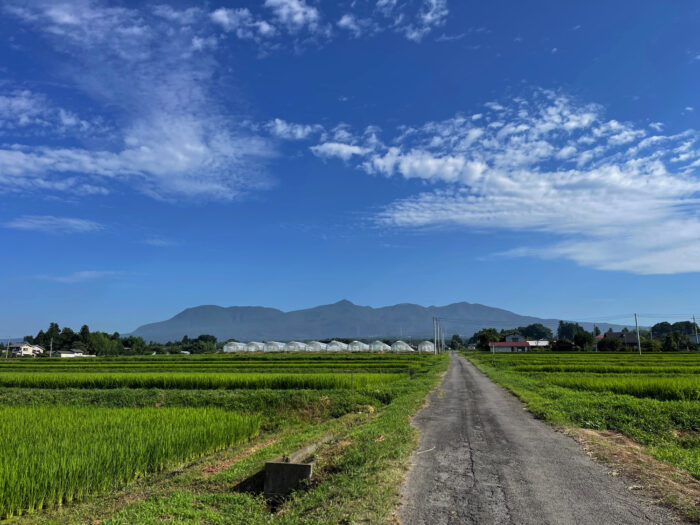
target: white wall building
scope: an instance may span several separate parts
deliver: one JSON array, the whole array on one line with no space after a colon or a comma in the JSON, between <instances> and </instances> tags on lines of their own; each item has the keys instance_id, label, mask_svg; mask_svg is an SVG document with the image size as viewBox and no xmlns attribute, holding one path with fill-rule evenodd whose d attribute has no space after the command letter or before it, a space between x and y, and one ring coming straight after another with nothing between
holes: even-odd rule
<instances>
[{"instance_id":1,"label":"white wall building","mask_svg":"<svg viewBox=\"0 0 700 525\"><path fill-rule=\"evenodd\" d=\"M14 356L21 357L33 357L44 353L44 349L40 346L24 342L20 343L9 343L9 350Z\"/></svg>"},{"instance_id":2,"label":"white wall building","mask_svg":"<svg viewBox=\"0 0 700 525\"><path fill-rule=\"evenodd\" d=\"M227 353L248 351L248 344L241 342L227 342L223 348L223 352Z\"/></svg>"},{"instance_id":3,"label":"white wall building","mask_svg":"<svg viewBox=\"0 0 700 525\"><path fill-rule=\"evenodd\" d=\"M284 343L273 341L269 341L271 342L266 342L264 345L264 352L275 352L284 351L285 347Z\"/></svg>"},{"instance_id":4,"label":"white wall building","mask_svg":"<svg viewBox=\"0 0 700 525\"><path fill-rule=\"evenodd\" d=\"M410 352L414 351L412 347L407 343L403 341L399 340L392 344L391 349L392 351L403 352Z\"/></svg>"},{"instance_id":5,"label":"white wall building","mask_svg":"<svg viewBox=\"0 0 700 525\"><path fill-rule=\"evenodd\" d=\"M426 340L425 340L418 345L418 351L420 352L435 353L435 346L433 342Z\"/></svg>"},{"instance_id":6,"label":"white wall building","mask_svg":"<svg viewBox=\"0 0 700 525\"><path fill-rule=\"evenodd\" d=\"M246 343L247 351L252 352L264 351L264 343L260 342L252 341L254 342L250 342Z\"/></svg>"},{"instance_id":7,"label":"white wall building","mask_svg":"<svg viewBox=\"0 0 700 525\"><path fill-rule=\"evenodd\" d=\"M317 341L313 341L307 344L307 350L315 352L326 351L327 347L327 345L328 344Z\"/></svg>"},{"instance_id":8,"label":"white wall building","mask_svg":"<svg viewBox=\"0 0 700 525\"><path fill-rule=\"evenodd\" d=\"M392 347L383 342L379 340L377 340L372 342L369 346L371 351L390 351Z\"/></svg>"},{"instance_id":9,"label":"white wall building","mask_svg":"<svg viewBox=\"0 0 700 525\"><path fill-rule=\"evenodd\" d=\"M348 345L339 341L334 340L327 344L327 351L347 351L348 349Z\"/></svg>"},{"instance_id":10,"label":"white wall building","mask_svg":"<svg viewBox=\"0 0 700 525\"><path fill-rule=\"evenodd\" d=\"M287 351L306 351L308 347L306 346L308 345L302 342L292 341L287 343L286 344L284 349Z\"/></svg>"},{"instance_id":11,"label":"white wall building","mask_svg":"<svg viewBox=\"0 0 700 525\"><path fill-rule=\"evenodd\" d=\"M348 350L351 351L369 351L370 348L369 345L363 342L359 341L352 341L352 342L348 344Z\"/></svg>"}]
</instances>

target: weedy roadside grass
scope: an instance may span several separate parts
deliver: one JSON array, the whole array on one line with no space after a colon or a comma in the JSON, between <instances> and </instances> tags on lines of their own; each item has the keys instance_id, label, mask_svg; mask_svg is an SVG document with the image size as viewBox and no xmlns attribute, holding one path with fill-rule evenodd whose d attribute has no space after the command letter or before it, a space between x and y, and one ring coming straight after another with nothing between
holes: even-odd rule
<instances>
[{"instance_id":1,"label":"weedy roadside grass","mask_svg":"<svg viewBox=\"0 0 700 525\"><path fill-rule=\"evenodd\" d=\"M134 410L155 410L187 408L193 410L212 408L260 418L261 433L252 441L206 455L187 465L181 465L143 476L119 488L106 490L69 505L15 518L16 523L237 523L378 523L386 521L398 504L399 488L411 453L417 444L416 432L410 424L410 417L420 408L428 391L435 386L448 363L446 356L373 356L328 356L320 371L332 360L358 362L358 368L342 367L344 372L354 370L352 382L321 389L162 389L126 388L104 389L63 388L0 388L0 406L22 409L35 406L66 407L128 407ZM295 450L331 432L335 440L317 450L316 476L310 485L298 491L280 505L272 505L258 493L242 490L243 482L261 471L266 460ZM381 363L380 381L363 384L353 381L370 362ZM266 369L271 373L280 373L275 362L291 363L292 358L275 360L265 355L260 360L274 365ZM390 379L391 357L400 378ZM170 360L174 370L189 360ZM309 363L322 363L318 356L310 356ZM296 367L303 366L303 359L294 359ZM413 359L408 367L401 363Z\"/></svg>"}]
</instances>

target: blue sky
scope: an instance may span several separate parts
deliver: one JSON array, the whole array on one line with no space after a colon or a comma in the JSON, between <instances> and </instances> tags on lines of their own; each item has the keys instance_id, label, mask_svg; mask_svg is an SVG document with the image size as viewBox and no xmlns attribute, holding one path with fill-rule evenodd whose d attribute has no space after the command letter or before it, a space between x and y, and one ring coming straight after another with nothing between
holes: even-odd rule
<instances>
[{"instance_id":1,"label":"blue sky","mask_svg":"<svg viewBox=\"0 0 700 525\"><path fill-rule=\"evenodd\" d=\"M443 304L465 300L545 317L603 320L637 310L650 322L663 313L692 314L698 305L700 258L700 99L700 6L695 2L548 2L417 0L357 0L353 1L275 0L230 3L54 1L22 2L0 1L0 235L2 239L0 333L15 337L43 328L50 322L124 332L198 304L274 306L286 310L349 299L372 307L403 302Z\"/></svg>"}]
</instances>

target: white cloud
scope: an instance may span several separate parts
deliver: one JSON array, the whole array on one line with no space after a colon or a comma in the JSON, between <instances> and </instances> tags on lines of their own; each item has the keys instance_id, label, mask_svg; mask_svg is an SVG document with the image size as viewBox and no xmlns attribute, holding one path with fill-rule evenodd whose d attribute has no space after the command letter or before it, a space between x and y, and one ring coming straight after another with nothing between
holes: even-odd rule
<instances>
[{"instance_id":1,"label":"white cloud","mask_svg":"<svg viewBox=\"0 0 700 525\"><path fill-rule=\"evenodd\" d=\"M292 123L276 118L268 123L266 126L270 133L278 137L289 140L300 140L308 138L311 135L315 133L322 133L324 129L323 126L317 124L311 125Z\"/></svg>"},{"instance_id":2,"label":"white cloud","mask_svg":"<svg viewBox=\"0 0 700 525\"><path fill-rule=\"evenodd\" d=\"M358 18L352 14L347 13L342 15L337 24L337 26L352 33L355 38L358 38L367 33L375 32L379 30L379 29L370 18Z\"/></svg>"},{"instance_id":3,"label":"white cloud","mask_svg":"<svg viewBox=\"0 0 700 525\"><path fill-rule=\"evenodd\" d=\"M273 25L264 20L256 18L249 9L245 8L230 9L224 8L219 8L211 13L211 20L222 27L226 32L234 32L238 38L245 39L258 40L274 36L277 31Z\"/></svg>"},{"instance_id":4,"label":"white cloud","mask_svg":"<svg viewBox=\"0 0 700 525\"><path fill-rule=\"evenodd\" d=\"M488 111L478 120L458 115L445 121L429 122L420 127L404 129L386 145L377 136L370 145L350 133L350 143L336 142L325 157L348 146L353 151L341 157L367 172L420 180L438 187L389 204L377 218L380 224L412 228L441 225L451 225L483 230L496 229L550 233L562 240L545 246L505 249L509 254L567 258L587 266L608 270L623 270L638 273L668 273L700 271L698 248L700 244L700 134L694 130L680 135L646 137L646 131L629 123L606 119L601 106L577 103L572 98L548 91L536 91L528 99L516 97L511 104L487 103Z\"/></svg>"},{"instance_id":5,"label":"white cloud","mask_svg":"<svg viewBox=\"0 0 700 525\"><path fill-rule=\"evenodd\" d=\"M29 8L6 9L26 26L40 34L64 56L63 73L73 83L72 87L85 101L108 109L116 121L105 134L109 140L87 142L74 135L75 143L57 146L47 139L44 145L36 141L0 146L0 191L54 190L81 193L106 193L114 183L127 184L155 198L233 199L242 192L266 187L263 164L274 151L265 139L254 135L219 103L213 77L217 65L210 51L217 45L216 36L202 32L201 24L186 25L205 16L198 11L176 11L162 6L146 10L101 7L85 1L68 4L38 3ZM80 127L83 120L63 109L55 113L62 126Z\"/></svg>"},{"instance_id":6,"label":"white cloud","mask_svg":"<svg viewBox=\"0 0 700 525\"><path fill-rule=\"evenodd\" d=\"M170 247L175 246L178 244L171 240L165 238L159 237L149 237L144 240L143 243L154 247Z\"/></svg>"},{"instance_id":7,"label":"white cloud","mask_svg":"<svg viewBox=\"0 0 700 525\"><path fill-rule=\"evenodd\" d=\"M45 215L26 215L7 222L3 225L7 228L29 231L37 231L51 233L82 233L99 231L103 229L102 225L94 221L83 219Z\"/></svg>"},{"instance_id":8,"label":"white cloud","mask_svg":"<svg viewBox=\"0 0 700 525\"><path fill-rule=\"evenodd\" d=\"M91 270L84 271L79 271L63 275L39 275L37 278L65 284L72 284L96 280L110 277L114 277L122 274L122 272L113 271Z\"/></svg>"},{"instance_id":9,"label":"white cloud","mask_svg":"<svg viewBox=\"0 0 700 525\"><path fill-rule=\"evenodd\" d=\"M315 7L307 5L305 0L265 0L265 6L271 9L278 22L286 26L290 31L295 32L299 31L305 28L314 33L319 28L320 18L320 13Z\"/></svg>"},{"instance_id":10,"label":"white cloud","mask_svg":"<svg viewBox=\"0 0 700 525\"><path fill-rule=\"evenodd\" d=\"M326 142L319 145L314 146L309 149L316 155L325 158L337 157L346 161L356 155L363 155L368 152L368 148L364 148L356 145L346 144L335 142Z\"/></svg>"},{"instance_id":11,"label":"white cloud","mask_svg":"<svg viewBox=\"0 0 700 525\"><path fill-rule=\"evenodd\" d=\"M11 130L16 131L21 128L25 131L31 130L42 132L48 131L55 132L63 132L70 131L74 132L94 130L94 126L86 120L82 120L75 114L63 108L52 106L44 96L29 90L23 89L0 92L0 130Z\"/></svg>"}]
</instances>

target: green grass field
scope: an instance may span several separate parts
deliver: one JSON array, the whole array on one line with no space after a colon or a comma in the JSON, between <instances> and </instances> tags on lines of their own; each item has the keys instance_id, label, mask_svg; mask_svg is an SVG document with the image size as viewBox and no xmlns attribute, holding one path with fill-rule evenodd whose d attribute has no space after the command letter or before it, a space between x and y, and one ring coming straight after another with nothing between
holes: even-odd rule
<instances>
[{"instance_id":1,"label":"green grass field","mask_svg":"<svg viewBox=\"0 0 700 525\"><path fill-rule=\"evenodd\" d=\"M397 503L400 475L417 441L409 419L447 364L445 356L384 354L236 354L197 356L156 356L83 360L21 359L0 361L0 498L0 515L25 523L75 523L98 520L107 523L160 523L169 516L195 516L190 522L235 523L325 523L387 516ZM266 459L288 453L330 432L336 436L319 459L314 483L276 508L268 506L260 494L237 491L238 483L259 471ZM222 457L236 457L212 477L202 473ZM115 503L122 496L133 503ZM246 457L247 448L256 451Z\"/></svg>"},{"instance_id":2,"label":"green grass field","mask_svg":"<svg viewBox=\"0 0 700 525\"><path fill-rule=\"evenodd\" d=\"M618 431L647 446L652 455L688 471L696 478L700 477L700 354L588 354L504 354L470 353L466 356L490 377L520 397L537 416L556 424L601 430Z\"/></svg>"}]
</instances>

